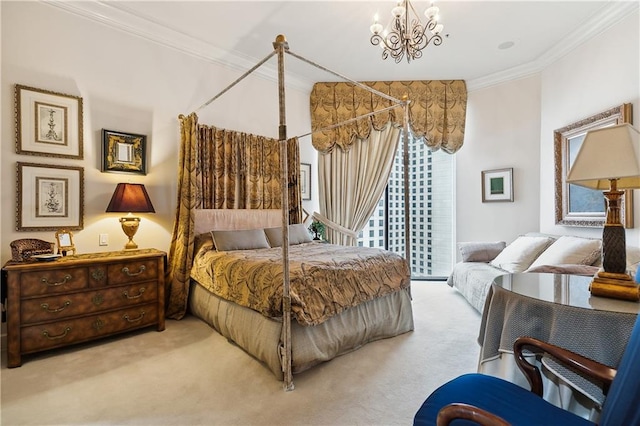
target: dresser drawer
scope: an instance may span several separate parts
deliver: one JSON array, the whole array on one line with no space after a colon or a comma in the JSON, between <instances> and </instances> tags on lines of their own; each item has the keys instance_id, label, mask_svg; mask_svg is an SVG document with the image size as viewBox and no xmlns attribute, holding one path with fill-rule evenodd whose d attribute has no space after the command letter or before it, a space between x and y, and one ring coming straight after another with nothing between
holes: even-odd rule
<instances>
[{"instance_id":1,"label":"dresser drawer","mask_svg":"<svg viewBox=\"0 0 640 426\"><path fill-rule=\"evenodd\" d=\"M75 319L63 320L52 323L22 327L20 340L21 346L21 351L25 353L38 351L90 340L111 334L155 324L158 319L158 307L154 304L136 306L107 313L94 315Z\"/></svg>"},{"instance_id":2,"label":"dresser drawer","mask_svg":"<svg viewBox=\"0 0 640 426\"><path fill-rule=\"evenodd\" d=\"M38 322L52 321L79 315L91 314L107 310L152 302L157 300L157 282L147 282L128 286L112 287L100 290L24 300L20 307L22 324L30 324Z\"/></svg>"},{"instance_id":3,"label":"dresser drawer","mask_svg":"<svg viewBox=\"0 0 640 426\"><path fill-rule=\"evenodd\" d=\"M110 265L108 266L107 273L109 285L113 285L136 282L156 279L158 276L158 262L154 260L133 260L135 261L126 262Z\"/></svg>"},{"instance_id":4,"label":"dresser drawer","mask_svg":"<svg viewBox=\"0 0 640 426\"><path fill-rule=\"evenodd\" d=\"M39 270L30 272L23 272L20 284L21 297L25 297L66 292L76 290L80 290L87 287L87 282L88 272L86 268L70 268L64 269Z\"/></svg>"}]
</instances>

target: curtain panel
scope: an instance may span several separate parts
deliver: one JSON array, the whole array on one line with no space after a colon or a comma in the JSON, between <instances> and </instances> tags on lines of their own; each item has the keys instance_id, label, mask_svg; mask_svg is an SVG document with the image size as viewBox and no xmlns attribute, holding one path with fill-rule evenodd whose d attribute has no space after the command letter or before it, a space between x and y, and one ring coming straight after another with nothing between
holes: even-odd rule
<instances>
[{"instance_id":1,"label":"curtain panel","mask_svg":"<svg viewBox=\"0 0 640 426\"><path fill-rule=\"evenodd\" d=\"M280 161L282 154L282 145L278 140L199 124L197 115L193 113L188 116L179 115L181 137L178 170L178 198L168 260L166 287L166 317L180 320L186 313L195 238L194 209L280 209L282 205L281 174ZM300 167L298 139L294 138L286 141L287 153L289 212L290 223L300 223L302 219L302 209L299 185Z\"/></svg>"},{"instance_id":2,"label":"curtain panel","mask_svg":"<svg viewBox=\"0 0 640 426\"><path fill-rule=\"evenodd\" d=\"M343 150L348 152L357 138L363 139L369 136L371 129L382 130L385 125L390 122L397 126L402 126L404 111L400 107L342 125L334 129L322 130L329 127L393 105L393 102L348 82L322 82L314 84L310 100L313 147L322 153L331 152L337 144ZM466 113L467 96L466 83L462 80L422 80L418 81L400 81L364 82L363 84L397 99L409 99L409 125L414 136L422 139L432 151L440 149L451 154L459 150L463 144Z\"/></svg>"}]
</instances>

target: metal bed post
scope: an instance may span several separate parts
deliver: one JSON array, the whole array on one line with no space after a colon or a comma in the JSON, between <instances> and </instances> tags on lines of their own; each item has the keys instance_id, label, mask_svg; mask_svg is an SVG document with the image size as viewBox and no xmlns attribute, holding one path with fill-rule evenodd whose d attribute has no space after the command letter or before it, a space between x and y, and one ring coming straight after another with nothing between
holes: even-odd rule
<instances>
[{"instance_id":1,"label":"metal bed post","mask_svg":"<svg viewBox=\"0 0 640 426\"><path fill-rule=\"evenodd\" d=\"M284 375L284 390L289 391L294 389L292 377L291 315L290 277L289 272L289 236L288 231L289 219L288 174L288 154L286 124L284 72L284 54L288 47L285 35L278 35L273 45L278 57L278 84L279 106L279 132L282 200L282 229L283 241L282 246L283 268L283 298L282 302L283 318L283 327L282 334L284 347L281 354L282 364Z\"/></svg>"}]
</instances>

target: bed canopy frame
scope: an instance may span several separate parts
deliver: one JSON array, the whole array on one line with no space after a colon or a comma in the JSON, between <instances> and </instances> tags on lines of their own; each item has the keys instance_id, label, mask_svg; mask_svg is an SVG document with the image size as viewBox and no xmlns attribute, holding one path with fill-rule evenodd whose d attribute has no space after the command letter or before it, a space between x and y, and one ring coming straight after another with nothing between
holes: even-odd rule
<instances>
[{"instance_id":1,"label":"bed canopy frame","mask_svg":"<svg viewBox=\"0 0 640 426\"><path fill-rule=\"evenodd\" d=\"M217 94L194 111L197 112L209 105L265 63L272 57L277 55L278 65L279 131L281 179L282 201L282 224L283 294L282 306L283 316L282 339L284 346L281 350L280 356L284 377L284 391L290 391L294 389L292 369L291 322L291 305L289 263L289 204L287 186L287 178L288 174L287 165L287 136L285 102L284 61L284 54L286 53L300 60L349 82L367 91L390 101L393 105L343 121L321 129L312 130L311 132L296 136L299 138L309 136L315 133L328 130L399 107L404 107L403 132L404 193L408 193L409 186L408 175L408 145L409 101L406 97L403 101L361 83L348 78L290 51L285 35L279 34L273 43L274 50L254 66ZM405 261L409 262L410 256L410 240L409 233L405 231ZM404 208L405 214L405 230L409 228L409 205L405 202Z\"/></svg>"}]
</instances>

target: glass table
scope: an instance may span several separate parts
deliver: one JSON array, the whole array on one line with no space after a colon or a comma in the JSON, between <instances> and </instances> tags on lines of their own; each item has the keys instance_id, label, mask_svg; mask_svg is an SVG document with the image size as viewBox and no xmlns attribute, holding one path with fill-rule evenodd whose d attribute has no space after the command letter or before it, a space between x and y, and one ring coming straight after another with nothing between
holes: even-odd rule
<instances>
[{"instance_id":1,"label":"glass table","mask_svg":"<svg viewBox=\"0 0 640 426\"><path fill-rule=\"evenodd\" d=\"M618 365L640 309L640 304L636 302L591 296L589 292L591 277L548 273L519 273L502 275L494 279L485 302L478 341L481 346L478 372L489 374L507 379L529 389L529 385L513 359L513 343L518 336L530 336L568 349L613 367ZM557 364L552 358L545 358L542 362L537 362L543 371L544 397L553 403L586 418L597 420L604 397L599 386Z\"/></svg>"}]
</instances>

